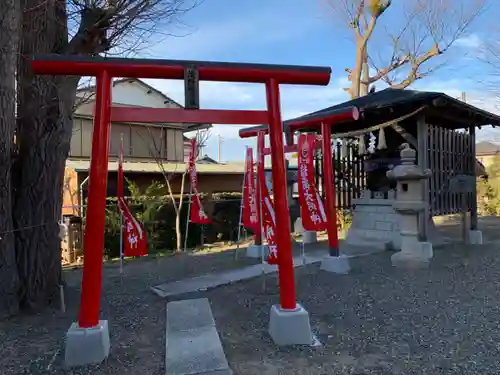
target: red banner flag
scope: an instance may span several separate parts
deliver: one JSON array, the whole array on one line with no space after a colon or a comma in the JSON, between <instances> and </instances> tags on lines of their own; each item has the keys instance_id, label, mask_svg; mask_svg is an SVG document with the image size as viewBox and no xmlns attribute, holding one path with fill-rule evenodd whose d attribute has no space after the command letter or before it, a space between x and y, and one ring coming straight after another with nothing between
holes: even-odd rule
<instances>
[{"instance_id":1,"label":"red banner flag","mask_svg":"<svg viewBox=\"0 0 500 375\"><path fill-rule=\"evenodd\" d=\"M206 214L202 206L201 201L198 195L199 194L194 194L191 201L190 208L190 222L198 224L210 224L211 222L207 215Z\"/></svg>"},{"instance_id":2,"label":"red banner flag","mask_svg":"<svg viewBox=\"0 0 500 375\"><path fill-rule=\"evenodd\" d=\"M191 190L192 192L190 207L190 222L198 224L207 224L211 223L210 219L209 219L204 210L198 193L196 164L195 163L196 152L197 148L196 139L191 139L191 149L188 162L188 170L190 177Z\"/></svg>"},{"instance_id":3,"label":"red banner flag","mask_svg":"<svg viewBox=\"0 0 500 375\"><path fill-rule=\"evenodd\" d=\"M124 188L123 184L124 180L123 167L123 137L122 137L119 151L117 192L118 196L118 206L123 219L123 225L121 229L124 231L124 240L123 256L143 256L148 254L145 232L142 226L133 216L124 198Z\"/></svg>"},{"instance_id":4,"label":"red banner flag","mask_svg":"<svg viewBox=\"0 0 500 375\"><path fill-rule=\"evenodd\" d=\"M123 255L127 257L134 256L143 256L148 254L145 232L142 226L133 216L128 206L123 197L118 198L118 204L121 213L124 219L123 225L124 235L124 246Z\"/></svg>"},{"instance_id":5,"label":"red banner flag","mask_svg":"<svg viewBox=\"0 0 500 375\"><path fill-rule=\"evenodd\" d=\"M245 176L243 193L242 222L243 226L250 229L256 230L260 224L259 223L259 216L256 193L256 188L253 158L253 150L249 147L247 150L245 162Z\"/></svg>"},{"instance_id":6,"label":"red banner flag","mask_svg":"<svg viewBox=\"0 0 500 375\"><path fill-rule=\"evenodd\" d=\"M267 262L270 264L278 264L278 251L276 237L276 223L273 203L270 197L266 182L262 155L264 147L264 133L259 131L258 138L258 159L259 161L257 169L257 181L258 185L261 190L262 220L262 229L266 239L269 248L269 252Z\"/></svg>"},{"instance_id":7,"label":"red banner flag","mask_svg":"<svg viewBox=\"0 0 500 375\"><path fill-rule=\"evenodd\" d=\"M327 221L323 204L314 180L315 173L314 164L314 156L316 137L314 134L300 134L298 141L298 182L299 200L301 211L302 224L304 229L310 231L322 231L327 229Z\"/></svg>"}]
</instances>

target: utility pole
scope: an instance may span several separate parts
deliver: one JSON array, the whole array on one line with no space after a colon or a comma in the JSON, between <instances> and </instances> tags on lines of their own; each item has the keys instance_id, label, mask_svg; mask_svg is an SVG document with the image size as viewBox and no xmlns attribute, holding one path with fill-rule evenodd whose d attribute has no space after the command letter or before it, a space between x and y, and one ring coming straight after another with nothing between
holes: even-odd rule
<instances>
[{"instance_id":1,"label":"utility pole","mask_svg":"<svg viewBox=\"0 0 500 375\"><path fill-rule=\"evenodd\" d=\"M466 103L467 102L466 97L466 92L461 92L461 100Z\"/></svg>"}]
</instances>

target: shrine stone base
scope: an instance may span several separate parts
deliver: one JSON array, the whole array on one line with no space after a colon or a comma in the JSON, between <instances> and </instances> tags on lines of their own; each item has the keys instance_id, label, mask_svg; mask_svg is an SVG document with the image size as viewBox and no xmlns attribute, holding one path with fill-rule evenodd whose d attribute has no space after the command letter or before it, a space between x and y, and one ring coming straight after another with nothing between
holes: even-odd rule
<instances>
[{"instance_id":1,"label":"shrine stone base","mask_svg":"<svg viewBox=\"0 0 500 375\"><path fill-rule=\"evenodd\" d=\"M252 244L247 247L246 252L246 257L253 258L262 259L260 258L265 257L268 251L268 246L266 245L258 245Z\"/></svg>"},{"instance_id":2,"label":"shrine stone base","mask_svg":"<svg viewBox=\"0 0 500 375\"><path fill-rule=\"evenodd\" d=\"M302 239L304 244L310 244L317 243L317 233L314 231L304 231L302 234Z\"/></svg>"},{"instance_id":3,"label":"shrine stone base","mask_svg":"<svg viewBox=\"0 0 500 375\"><path fill-rule=\"evenodd\" d=\"M295 310L284 310L278 305L274 305L271 307L269 324L269 333L275 344L279 346L298 345L311 345L313 342L313 336L310 323L309 313L298 303Z\"/></svg>"},{"instance_id":4,"label":"shrine stone base","mask_svg":"<svg viewBox=\"0 0 500 375\"><path fill-rule=\"evenodd\" d=\"M401 249L400 220L401 222L400 214L394 211L393 206L395 199L394 192L390 191L384 199L383 193L376 193L372 199L370 191L365 191L359 199L353 200L354 209L352 219L352 224L347 233L346 238L340 245L340 253L347 255L361 255L385 251L387 250L396 251ZM432 219L429 219L428 226L429 241L434 247L443 244L443 238L439 235Z\"/></svg>"},{"instance_id":5,"label":"shrine stone base","mask_svg":"<svg viewBox=\"0 0 500 375\"><path fill-rule=\"evenodd\" d=\"M80 328L77 323L73 323L68 331L66 336L65 359L65 365L68 367L74 367L92 364L98 364L102 362L108 357L110 350L110 342L108 324L107 320L101 320L96 327L88 328Z\"/></svg>"},{"instance_id":6,"label":"shrine stone base","mask_svg":"<svg viewBox=\"0 0 500 375\"><path fill-rule=\"evenodd\" d=\"M346 255L334 256L327 255L323 259L320 266L321 270L338 274L348 274L350 271L350 266L349 259Z\"/></svg>"},{"instance_id":7,"label":"shrine stone base","mask_svg":"<svg viewBox=\"0 0 500 375\"><path fill-rule=\"evenodd\" d=\"M403 250L392 255L391 258L392 265L401 268L411 269L422 268L426 268L430 265L430 261L433 257L433 251L432 244L428 242L419 242L416 239Z\"/></svg>"}]
</instances>

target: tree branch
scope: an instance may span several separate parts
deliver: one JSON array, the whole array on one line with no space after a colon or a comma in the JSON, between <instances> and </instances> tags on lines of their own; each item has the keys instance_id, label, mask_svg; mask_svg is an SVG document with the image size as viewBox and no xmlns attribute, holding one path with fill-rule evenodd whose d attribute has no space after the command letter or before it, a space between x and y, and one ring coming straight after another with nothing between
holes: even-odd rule
<instances>
[{"instance_id":1,"label":"tree branch","mask_svg":"<svg viewBox=\"0 0 500 375\"><path fill-rule=\"evenodd\" d=\"M411 69L407 77L398 84L390 86L393 88L398 89L403 89L409 86L414 82L430 74L430 72L424 73L419 73L419 70L422 64L423 64L435 56L437 56L443 53L439 48L437 44L425 54L416 59L412 61Z\"/></svg>"}]
</instances>

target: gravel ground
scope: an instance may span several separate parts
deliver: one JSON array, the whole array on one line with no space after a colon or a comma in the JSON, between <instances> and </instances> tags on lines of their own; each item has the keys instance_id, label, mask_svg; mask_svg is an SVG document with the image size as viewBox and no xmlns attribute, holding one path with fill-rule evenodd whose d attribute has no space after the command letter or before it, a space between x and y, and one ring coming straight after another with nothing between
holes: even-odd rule
<instances>
[{"instance_id":1,"label":"gravel ground","mask_svg":"<svg viewBox=\"0 0 500 375\"><path fill-rule=\"evenodd\" d=\"M500 292L500 262L495 244L477 248L452 245L437 251L429 270L406 272L391 267L388 253L354 260L352 274L342 276L323 273L314 265L297 271L298 292L299 300L311 314L311 324L323 346L317 347L276 348L268 337L267 328L270 305L278 301L276 278L268 275L265 293L260 279L218 288L199 295L209 297L229 362L235 374L357 374L500 374L500 358L497 361L500 339L498 296ZM38 315L22 316L0 323L0 370L1 375L20 374L95 375L164 374L165 303L147 289L159 283L254 263L246 259L234 264L232 251L225 253L134 261L126 266L126 276L120 277L117 265L105 267L104 276L102 314L110 321L112 354L105 364L74 370L65 370L62 365L63 338L71 322L76 319L79 296L80 270L67 271L67 313L48 310ZM498 238L499 219L482 220L485 237ZM458 233L450 223L447 233Z\"/></svg>"},{"instance_id":2,"label":"gravel ground","mask_svg":"<svg viewBox=\"0 0 500 375\"><path fill-rule=\"evenodd\" d=\"M164 374L165 332L165 318L166 304L148 289L160 283L256 263L241 256L239 261L235 263L233 250L220 253L200 254L193 257L186 254L166 258L134 260L125 265L124 277L120 277L118 264L109 264L104 267L102 311L101 316L109 319L112 349L112 355L105 364L74 370L64 370L63 363L64 336L71 323L77 319L80 291L81 269L65 271L67 285L66 292L67 313L63 313L49 309L38 315L24 315L0 323L0 374L5 375L41 374L74 375L127 375L138 374L151 375Z\"/></svg>"},{"instance_id":3,"label":"gravel ground","mask_svg":"<svg viewBox=\"0 0 500 375\"><path fill-rule=\"evenodd\" d=\"M273 345L267 332L270 305L278 301L276 277L268 277L267 292L263 292L262 281L258 279L209 291L208 295L228 359L235 375L306 374L312 375L327 374L500 374L500 304L500 258L495 243L481 247L450 245L438 250L429 269L406 271L392 267L389 252L357 259L351 263L353 270L349 275L334 275L320 271L318 266L309 266L296 272L298 299L311 315L311 324L322 346L278 348ZM499 228L489 221L484 227L486 234L492 235Z\"/></svg>"}]
</instances>

